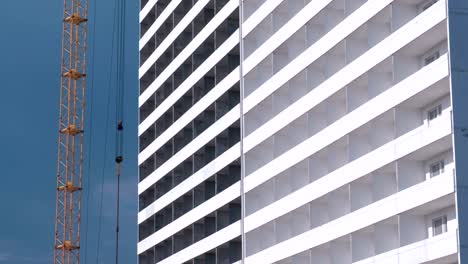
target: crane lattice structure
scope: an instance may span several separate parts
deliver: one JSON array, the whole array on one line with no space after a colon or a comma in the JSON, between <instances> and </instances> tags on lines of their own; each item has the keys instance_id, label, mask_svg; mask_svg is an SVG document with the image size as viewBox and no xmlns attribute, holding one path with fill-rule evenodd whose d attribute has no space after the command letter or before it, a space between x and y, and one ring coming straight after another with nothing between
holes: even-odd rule
<instances>
[{"instance_id":1,"label":"crane lattice structure","mask_svg":"<svg viewBox=\"0 0 468 264\"><path fill-rule=\"evenodd\" d=\"M80 264L80 234L82 189L84 130L84 114L86 79L86 53L88 0L64 0L63 32L62 39L62 54L59 123L57 179L57 190L55 236L54 264Z\"/></svg>"}]
</instances>

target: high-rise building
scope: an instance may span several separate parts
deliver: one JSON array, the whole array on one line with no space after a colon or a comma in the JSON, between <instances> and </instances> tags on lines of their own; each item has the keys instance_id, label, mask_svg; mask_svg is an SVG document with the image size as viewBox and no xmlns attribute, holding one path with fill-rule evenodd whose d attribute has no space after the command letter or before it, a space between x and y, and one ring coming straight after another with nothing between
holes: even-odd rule
<instances>
[{"instance_id":1,"label":"high-rise building","mask_svg":"<svg viewBox=\"0 0 468 264\"><path fill-rule=\"evenodd\" d=\"M468 0L142 0L140 16L140 91L139 158L139 263L245 264L294 263L344 264L359 263L468 263L468 133Z\"/></svg>"}]
</instances>

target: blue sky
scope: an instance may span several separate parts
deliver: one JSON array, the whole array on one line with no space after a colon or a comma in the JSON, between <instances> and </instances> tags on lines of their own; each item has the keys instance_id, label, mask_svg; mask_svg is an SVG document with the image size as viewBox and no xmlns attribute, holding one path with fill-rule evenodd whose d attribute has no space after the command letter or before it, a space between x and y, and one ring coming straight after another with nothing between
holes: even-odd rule
<instances>
[{"instance_id":1,"label":"blue sky","mask_svg":"<svg viewBox=\"0 0 468 264\"><path fill-rule=\"evenodd\" d=\"M61 46L61 25L63 0L40 1L36 0L5 0L0 9L0 160L0 264L32 263L39 264L52 262L55 213L56 163L58 106ZM87 122L93 122L93 131L87 131L87 136L93 135L92 154L85 159L90 163L90 171L86 170L85 178L90 186L87 190L90 196L88 207L83 209L83 213L89 211L89 225L82 228L88 231L88 240L82 232L82 263L96 263L100 189L104 189L103 198L102 237L99 263L111 263L113 259L115 198L114 153L114 112L112 107L110 114L110 130L106 131L106 100L109 90L107 83L110 69L111 39L114 0L95 0L97 4L97 16L95 20L90 16L90 28L96 22L96 33L89 38L95 37L94 66L88 65L89 80L94 75L94 87L88 87L88 106L93 96L93 116L87 115ZM121 263L136 263L137 163L137 115L138 19L139 1L127 1L126 61L125 136L125 157L122 180L121 249ZM109 141L108 154L104 159L104 141L107 132ZM88 62L94 58L90 43ZM94 2L90 0L90 14L92 15ZM85 149L91 145L87 139ZM86 191L82 197L86 203Z\"/></svg>"}]
</instances>

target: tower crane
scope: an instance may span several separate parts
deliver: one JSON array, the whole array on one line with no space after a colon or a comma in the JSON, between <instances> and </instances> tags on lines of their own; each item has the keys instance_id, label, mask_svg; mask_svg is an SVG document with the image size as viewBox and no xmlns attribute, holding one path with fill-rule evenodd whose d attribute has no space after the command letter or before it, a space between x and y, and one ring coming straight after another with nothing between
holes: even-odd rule
<instances>
[{"instance_id":1,"label":"tower crane","mask_svg":"<svg viewBox=\"0 0 468 264\"><path fill-rule=\"evenodd\" d=\"M82 190L84 130L84 115L86 80L86 57L88 0L64 0L62 45L61 80L60 90L58 150L57 175L57 188L54 259L54 264L80 264L80 235Z\"/></svg>"},{"instance_id":2,"label":"tower crane","mask_svg":"<svg viewBox=\"0 0 468 264\"><path fill-rule=\"evenodd\" d=\"M86 59L88 27L88 0L64 0L61 73L60 90L58 148L56 202L56 214L54 252L54 264L80 264L80 246L81 209L83 174L85 110L86 74ZM116 241L115 263L118 264L119 258L119 229L120 185L121 164L123 160L123 134L125 67L125 0L116 0L114 11L115 24L113 26L112 53L116 41L116 74L115 79L116 133L115 158L117 179L116 224ZM111 58L111 67L115 64ZM111 77L108 84L111 85Z\"/></svg>"}]
</instances>

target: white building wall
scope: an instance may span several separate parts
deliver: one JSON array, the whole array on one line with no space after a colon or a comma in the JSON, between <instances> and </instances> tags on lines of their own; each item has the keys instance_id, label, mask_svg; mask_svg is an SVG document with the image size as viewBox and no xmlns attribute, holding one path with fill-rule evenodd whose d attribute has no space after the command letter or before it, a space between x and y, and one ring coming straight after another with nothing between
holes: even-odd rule
<instances>
[{"instance_id":1,"label":"white building wall","mask_svg":"<svg viewBox=\"0 0 468 264\"><path fill-rule=\"evenodd\" d=\"M138 185L140 197L144 197L170 174L175 178L179 167L189 159L208 159L204 164L171 185L167 192L141 207L138 218L141 230L156 216L171 215L169 222L141 239L137 248L142 263L185 263L457 263L457 238L458 224L455 207L454 170L448 61L446 0L435 1L431 7L424 0L247 0L241 1L197 0L180 21L180 30L175 26L142 64L140 72L141 81L170 45L174 47L186 23L201 28L179 54L154 79L139 98L141 110L170 75L179 70L188 58L192 58L192 70L177 87L148 113L139 126L140 142L156 123L190 91L198 92L196 84L214 72L214 85L157 136L139 153L139 163L142 168L171 141L177 143L177 135L204 114L226 110L223 116L216 115L203 132L196 134L166 160L156 166ZM170 1L143 36L140 47L143 52L152 34L156 34L170 12L177 9L181 1ZM192 54L212 37L216 44L197 69ZM241 28L227 35L222 29L223 20L239 18ZM213 2L214 16L203 26L196 21L197 14L205 12ZM433 235L433 219L443 216L448 220L441 234ZM240 56L240 63L226 71L221 62L228 56ZM149 0L140 13L142 25L152 8L161 0ZM210 189L214 183L213 193L197 202L196 195ZM178 216L177 201L192 204ZM223 99L238 95L239 100L227 106ZM239 136L229 146L224 143L234 132ZM223 9L215 9L219 1ZM217 73L227 72L218 79Z\"/></svg>"}]
</instances>

